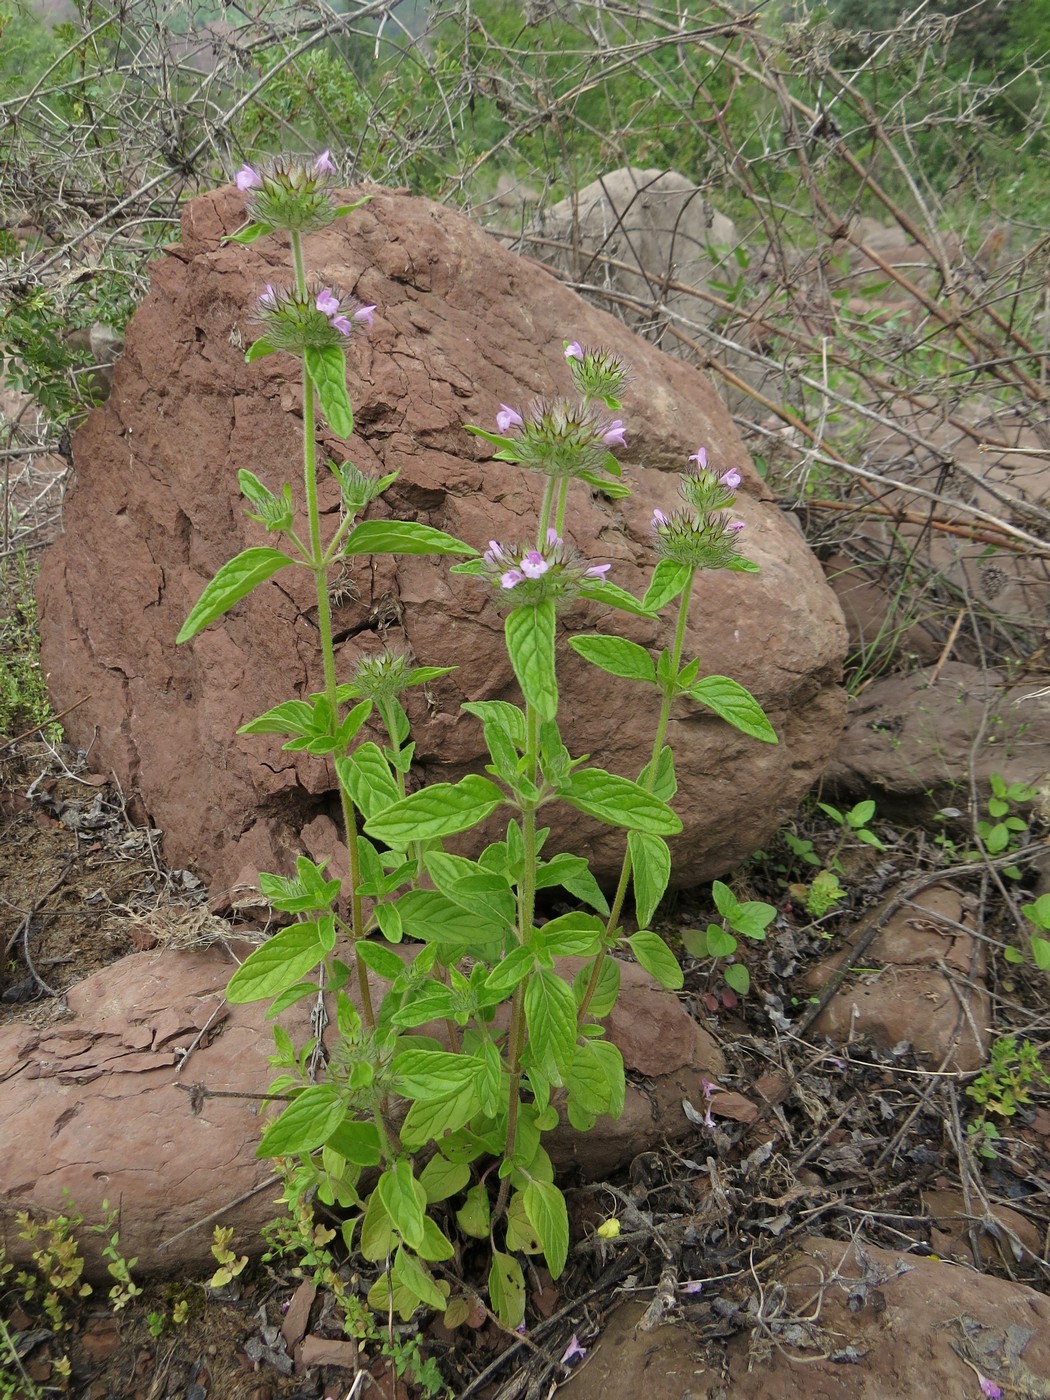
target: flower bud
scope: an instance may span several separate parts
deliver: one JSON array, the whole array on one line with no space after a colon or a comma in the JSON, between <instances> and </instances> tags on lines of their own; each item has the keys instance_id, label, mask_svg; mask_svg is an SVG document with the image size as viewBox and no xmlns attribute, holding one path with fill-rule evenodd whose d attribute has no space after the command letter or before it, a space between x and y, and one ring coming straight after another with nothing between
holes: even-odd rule
<instances>
[{"instance_id":1,"label":"flower bud","mask_svg":"<svg viewBox=\"0 0 1050 1400\"><path fill-rule=\"evenodd\" d=\"M248 195L248 212L252 222L262 224L272 231L310 232L324 228L336 218L334 201L330 189L330 177L337 173L327 150L312 161L284 156L271 159L257 167L244 164L235 177L236 186Z\"/></svg>"}]
</instances>

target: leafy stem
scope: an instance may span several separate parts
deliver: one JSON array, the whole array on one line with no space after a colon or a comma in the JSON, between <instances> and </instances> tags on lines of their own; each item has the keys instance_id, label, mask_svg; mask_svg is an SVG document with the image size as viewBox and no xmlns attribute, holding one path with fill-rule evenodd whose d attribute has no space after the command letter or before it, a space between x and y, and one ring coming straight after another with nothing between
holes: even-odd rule
<instances>
[{"instance_id":1,"label":"leafy stem","mask_svg":"<svg viewBox=\"0 0 1050 1400\"><path fill-rule=\"evenodd\" d=\"M653 792L657 777L659 757L663 749L672 704L677 692L677 677L680 669L693 584L697 569L691 568L680 596L669 677L662 687L662 700L650 759L641 784L647 792ZM599 983L603 964L618 925L632 872L632 858L629 846L625 852L619 880L606 925L604 946L595 959L586 991L578 1011L578 1024L582 1024Z\"/></svg>"}]
</instances>

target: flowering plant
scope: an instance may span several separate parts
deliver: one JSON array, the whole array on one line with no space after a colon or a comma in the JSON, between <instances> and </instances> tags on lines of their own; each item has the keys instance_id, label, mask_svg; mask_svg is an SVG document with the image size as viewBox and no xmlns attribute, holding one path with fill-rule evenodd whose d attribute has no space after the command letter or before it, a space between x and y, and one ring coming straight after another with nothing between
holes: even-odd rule
<instances>
[{"instance_id":1,"label":"flowering plant","mask_svg":"<svg viewBox=\"0 0 1050 1400\"><path fill-rule=\"evenodd\" d=\"M342 517L323 541L318 508L315 430L318 408L340 437L353 432L353 414L346 386L346 349L377 312L307 278L301 237L357 206L336 206L330 190L331 162L326 152L314 162L282 161L238 174L252 220L241 239L283 229L290 237L294 279L288 291L265 287L256 310L262 329L247 359L283 350L303 363L303 513L297 516L289 483L274 492L247 469L238 474L252 517L291 548L250 547L218 570L176 639L183 644L280 569L302 566L315 576L324 686L316 695L284 702L242 727L241 733L272 735L330 762L336 776L349 857L349 888L302 856L294 874L262 874L261 891L290 922L249 956L230 979L230 1001L269 1000L274 1017L302 998L335 995L335 1035L297 1047L277 1023L274 1094L292 1100L264 1131L258 1153L291 1161L289 1189L344 1211L343 1240L380 1269L368 1301L407 1319L420 1304L460 1317L438 1266L455 1253L449 1227L490 1242L489 1300L505 1326L519 1327L526 1311L521 1255L542 1253L554 1279L565 1267L569 1243L567 1210L542 1138L564 1118L581 1132L624 1107L623 1059L603 1027L620 989L616 949L626 949L667 988L682 986L682 972L663 940L648 928L671 875L668 839L682 828L670 804L677 786L666 731L673 702L687 694L757 740L777 742L757 701L727 676L700 676L698 661L682 658L693 580L705 568L755 569L737 552L742 526L730 517L740 473L710 470L702 448L682 485L683 509L654 516L655 569L643 598L608 579L609 563L587 560L564 540L571 483L590 482L612 495L625 493L614 451L627 441L619 397L628 373L615 353L567 342L564 359L577 395L497 410L495 431L471 427L501 458L542 474L545 485L534 539L474 546L420 523L359 518L395 479L329 463L342 493ZM327 575L348 555L429 554L453 556L464 587L487 587L504 618L505 642L524 702L478 701L463 706L481 725L491 761L484 772L408 791L414 748L401 695L448 670L413 666L397 653L364 660L342 681L335 672ZM616 775L570 754L560 734L555 617L580 598L645 617L677 604L673 641L658 657L613 632L571 636L569 646L602 671L654 687L660 698L651 755L636 780ZM541 810L555 801L626 832L624 861L611 904L581 856L548 850ZM445 841L500 813L504 834L471 859L445 851ZM541 890L565 890L579 908L544 922L536 913ZM640 931L624 937L620 915L630 892ZM386 733L382 745L359 735L373 717ZM559 959L585 959L575 977L562 974ZM368 972L388 988L376 1005Z\"/></svg>"}]
</instances>

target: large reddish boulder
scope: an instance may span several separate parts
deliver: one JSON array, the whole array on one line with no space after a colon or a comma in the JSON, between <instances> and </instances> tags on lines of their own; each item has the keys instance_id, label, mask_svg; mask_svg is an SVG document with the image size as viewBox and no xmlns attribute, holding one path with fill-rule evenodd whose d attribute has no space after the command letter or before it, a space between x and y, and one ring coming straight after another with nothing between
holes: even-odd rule
<instances>
[{"instance_id":1,"label":"large reddish boulder","mask_svg":"<svg viewBox=\"0 0 1050 1400\"><path fill-rule=\"evenodd\" d=\"M45 557L40 585L44 663L58 710L82 701L65 722L70 739L92 749L95 766L111 770L165 832L166 857L228 890L260 868L284 868L298 848L300 830L333 810L333 777L326 765L235 729L281 700L321 688L312 582L304 571L285 571L185 647L173 638L211 575L238 550L272 540L244 515L235 470L247 466L273 488L297 479L301 457L301 392L296 361L280 354L247 366L253 303L265 284L287 281L288 248L274 236L246 248L222 242L245 221L243 196L228 187L186 206L182 239L155 263L150 294L132 320L109 398L74 437L75 483L67 495L65 533ZM397 484L371 511L421 520L476 544L531 534L542 484L516 468L486 460L489 448L462 430L465 422L491 424L498 405L568 388L561 346L566 338L611 345L628 357L634 372L623 411L630 446L621 456L635 494L615 504L574 485L566 535L590 558L612 562L612 580L639 591L653 562L650 524L653 507L672 508L685 458L705 443L713 464L742 470L747 553L763 567L759 576L723 573L703 578L688 643L707 671L732 673L765 704L782 740L777 748L745 738L694 704L679 704L669 736L677 755L683 834L673 843L676 885L720 874L763 842L821 769L842 729L843 697L838 681L845 640L841 612L800 532L770 499L717 395L702 374L650 346L457 214L424 200L376 189L368 206L307 240L307 262L320 278L378 306L374 335L353 343L349 369L358 433L350 445L325 437L324 451L369 470L401 470ZM414 696L417 777L424 782L453 779L486 762L480 724L460 711L461 701L516 694L498 616L482 583L449 577L446 560L408 558L352 563L337 586L335 620L341 674L386 642L409 650L420 664L455 664L458 671ZM594 672L566 649L561 665L564 733L571 749L633 778L648 756L657 709L656 693ZM608 878L620 865L622 834L548 807L552 850L572 845ZM562 632L621 628L620 616L587 604L563 619ZM651 647L670 639L667 622L627 621L626 634ZM334 520L338 500L326 481L323 507Z\"/></svg>"}]
</instances>

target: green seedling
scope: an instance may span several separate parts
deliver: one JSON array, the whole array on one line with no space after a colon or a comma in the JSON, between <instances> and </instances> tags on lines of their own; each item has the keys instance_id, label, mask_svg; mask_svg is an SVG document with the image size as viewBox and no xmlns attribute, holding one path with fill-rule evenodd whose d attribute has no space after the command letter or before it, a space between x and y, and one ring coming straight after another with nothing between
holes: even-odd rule
<instances>
[{"instance_id":1,"label":"green seedling","mask_svg":"<svg viewBox=\"0 0 1050 1400\"><path fill-rule=\"evenodd\" d=\"M1043 894L1035 902L1023 905L1021 911L1024 916L1040 933L1030 935L1029 939L1033 960L1037 968L1050 972L1050 939L1040 936L1044 932L1050 932L1050 894ZM1006 961L1017 964L1023 963L1026 959L1020 949L1007 945L1003 955Z\"/></svg>"},{"instance_id":2,"label":"green seedling","mask_svg":"<svg viewBox=\"0 0 1050 1400\"><path fill-rule=\"evenodd\" d=\"M987 817L978 820L975 828L982 850L967 852L967 859L980 860L984 854L994 857L1011 854L1021 849L1029 830L1028 822L1013 810L1016 806L1030 802L1036 794L1031 786L1021 783L1007 784L1000 774L994 773L989 776L992 793L986 805ZM1002 873L1012 880L1020 880L1023 874L1017 864L1002 867Z\"/></svg>"},{"instance_id":3,"label":"green seedling","mask_svg":"<svg viewBox=\"0 0 1050 1400\"><path fill-rule=\"evenodd\" d=\"M876 834L870 829L869 824L875 815L876 805L873 800L868 799L855 804L848 812L843 812L829 804L821 802L816 805L841 828L841 834L832 854L827 862L829 868L843 874L838 857L847 837L852 836L859 841L881 851L885 851L885 846Z\"/></svg>"},{"instance_id":4,"label":"green seedling","mask_svg":"<svg viewBox=\"0 0 1050 1400\"><path fill-rule=\"evenodd\" d=\"M1001 1135L998 1130L987 1115L994 1115L1006 1121L1012 1119L1018 1111L1031 1103L1030 1089L1050 1087L1050 1077L1042 1067L1038 1050L1031 1042L1012 1036L998 1037L991 1047L989 1063L966 1089L966 1093L982 1111L968 1127L968 1134L975 1142L980 1155L991 1159L998 1155L994 1145Z\"/></svg>"},{"instance_id":5,"label":"green seedling","mask_svg":"<svg viewBox=\"0 0 1050 1400\"><path fill-rule=\"evenodd\" d=\"M734 960L739 944L737 935L759 942L765 941L767 928L777 913L775 907L762 901L739 901L728 886L717 880L712 885L712 896L722 920L721 924L710 923L706 930L684 930L681 941L693 957L726 960L722 970L724 981L735 992L744 996L750 989L750 974L745 964Z\"/></svg>"}]
</instances>

